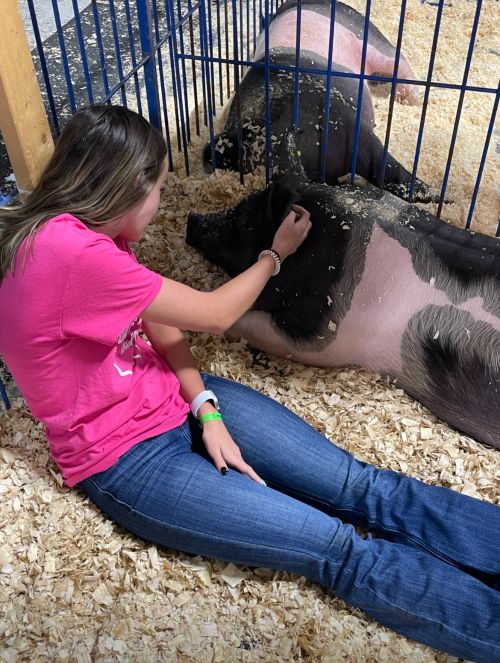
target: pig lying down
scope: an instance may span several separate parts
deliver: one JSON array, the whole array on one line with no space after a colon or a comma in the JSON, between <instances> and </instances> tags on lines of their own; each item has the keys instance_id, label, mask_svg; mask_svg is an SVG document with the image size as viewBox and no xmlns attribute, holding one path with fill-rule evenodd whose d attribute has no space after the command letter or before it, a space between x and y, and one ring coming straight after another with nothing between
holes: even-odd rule
<instances>
[{"instance_id":1,"label":"pig lying down","mask_svg":"<svg viewBox=\"0 0 500 663\"><path fill-rule=\"evenodd\" d=\"M246 339L253 347L310 365L323 366L355 365L391 376L401 388L455 428L489 445L500 447L500 240L461 230L375 187L361 188L353 186L329 187L290 174L242 201L237 207L220 213L203 215L192 213L188 217L187 242L233 277L251 265L262 249L269 247L278 226L294 202L311 211L312 229L302 246L284 262L280 273L269 281L253 309L242 317L229 333Z\"/></svg>"},{"instance_id":2,"label":"pig lying down","mask_svg":"<svg viewBox=\"0 0 500 663\"><path fill-rule=\"evenodd\" d=\"M333 32L333 41L332 62L355 73L360 73L361 69L363 40L365 17L354 9L341 2L336 2L335 11L335 24ZM328 60L330 33L331 5L330 0L302 0L300 22L300 48L317 54ZM369 75L393 76L396 50L376 26L370 22L364 72ZM297 0L287 0L277 11L269 27L269 48L287 48L294 47L298 19ZM398 83L396 87L396 99L405 104L417 104L419 100L417 85ZM401 52L398 70L398 78L415 79L415 75L405 57ZM252 60L257 61L265 55L265 33L261 32L257 41Z\"/></svg>"},{"instance_id":3,"label":"pig lying down","mask_svg":"<svg viewBox=\"0 0 500 663\"><path fill-rule=\"evenodd\" d=\"M247 71L231 104L223 131L215 137L215 160L217 168L250 171L265 162L265 119L266 97L265 73L263 67L251 67ZM334 74L331 80L325 182L335 184L350 171L354 146L359 81ZM299 130L296 137L298 154L309 179L321 181L323 134L323 122L327 84L326 74L300 73ZM403 197L407 194L411 173L389 154L386 171L382 177L383 145L374 133L374 112L370 93L366 85L363 93L356 173L377 186L383 187ZM281 172L279 161L284 136L293 124L295 89L295 72L271 67L269 78L271 138L270 155L272 172ZM328 70L329 3L319 1L303 5L301 49L299 63L302 69ZM336 15L333 70L343 72L353 69L359 73L360 45L364 18L348 6L338 2ZM295 39L296 4L294 0L282 6L271 24L271 39L270 64L275 67L283 65L293 69L296 64ZM371 25L369 33L370 47L368 51L367 70L393 74L394 49L375 27ZM413 103L418 98L414 86L399 86L399 97ZM415 188L416 199L424 201L432 197L426 185L418 179ZM203 154L205 168L210 171L212 155L211 145L206 144ZM256 48L255 61L264 63L262 35ZM409 77L414 75L403 57L399 65ZM240 159L238 139L240 127L242 150Z\"/></svg>"}]
</instances>

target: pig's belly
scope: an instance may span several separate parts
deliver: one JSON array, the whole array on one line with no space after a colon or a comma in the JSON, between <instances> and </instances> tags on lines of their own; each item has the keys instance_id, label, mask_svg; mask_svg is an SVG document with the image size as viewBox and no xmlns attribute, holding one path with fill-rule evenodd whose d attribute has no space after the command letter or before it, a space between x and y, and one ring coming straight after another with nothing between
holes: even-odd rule
<instances>
[{"instance_id":1,"label":"pig's belly","mask_svg":"<svg viewBox=\"0 0 500 663\"><path fill-rule=\"evenodd\" d=\"M301 50L309 50L328 59L328 53L330 33L330 22L325 16L309 10L303 10L301 14L301 25L300 46ZM361 68L362 42L350 31L336 21L334 32L333 62L341 65L358 74ZM269 48L295 48L296 38L297 12L291 11L279 16L269 24ZM365 72L369 75L375 72L383 71L386 67L389 59L370 45L367 45ZM265 35L263 31L258 38L253 59L257 60L265 54Z\"/></svg>"},{"instance_id":2,"label":"pig's belly","mask_svg":"<svg viewBox=\"0 0 500 663\"><path fill-rule=\"evenodd\" d=\"M375 224L370 242L367 248L364 273L353 294L350 309L338 326L335 340L314 358L315 365L360 365L370 370L397 375L402 372L401 346L403 335L411 318L428 305L449 306L454 305L445 293L435 288L431 282L424 282L413 270L410 252L389 236ZM456 308L470 313L475 319L487 322L500 332L500 319L484 309L482 298L471 292L471 297ZM341 296L339 291L331 296ZM437 333L439 329L433 329L431 333Z\"/></svg>"}]
</instances>

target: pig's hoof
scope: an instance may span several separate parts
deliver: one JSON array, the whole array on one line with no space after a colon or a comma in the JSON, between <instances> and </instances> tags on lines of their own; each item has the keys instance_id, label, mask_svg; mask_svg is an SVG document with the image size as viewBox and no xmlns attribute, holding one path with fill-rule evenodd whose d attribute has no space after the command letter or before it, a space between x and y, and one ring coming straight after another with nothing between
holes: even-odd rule
<instances>
[{"instance_id":1,"label":"pig's hoof","mask_svg":"<svg viewBox=\"0 0 500 663\"><path fill-rule=\"evenodd\" d=\"M398 85L397 87L396 98L398 102L404 105L416 105L420 104L420 99L419 92L417 86L411 85Z\"/></svg>"}]
</instances>

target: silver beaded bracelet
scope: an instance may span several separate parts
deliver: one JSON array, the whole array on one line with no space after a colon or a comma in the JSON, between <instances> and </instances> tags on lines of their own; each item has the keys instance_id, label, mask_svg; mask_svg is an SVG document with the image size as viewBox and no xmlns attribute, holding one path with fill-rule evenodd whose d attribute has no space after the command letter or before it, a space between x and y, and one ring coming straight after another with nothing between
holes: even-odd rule
<instances>
[{"instance_id":1,"label":"silver beaded bracelet","mask_svg":"<svg viewBox=\"0 0 500 663\"><path fill-rule=\"evenodd\" d=\"M271 276L277 275L280 271L281 265L281 259L278 253L273 249L266 249L261 251L258 256L259 261L263 256L268 255L274 259L275 263L275 268Z\"/></svg>"}]
</instances>

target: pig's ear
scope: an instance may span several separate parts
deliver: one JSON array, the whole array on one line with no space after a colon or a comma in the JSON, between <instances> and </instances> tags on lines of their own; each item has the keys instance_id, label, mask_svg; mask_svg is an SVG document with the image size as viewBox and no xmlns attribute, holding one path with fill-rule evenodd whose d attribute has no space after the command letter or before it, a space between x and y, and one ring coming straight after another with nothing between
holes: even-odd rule
<instances>
[{"instance_id":1,"label":"pig's ear","mask_svg":"<svg viewBox=\"0 0 500 663\"><path fill-rule=\"evenodd\" d=\"M230 130L222 132L214 136L214 154L217 168L239 171L240 156L240 152L238 140L238 132L235 128ZM256 139L256 132L255 128L242 126L241 129L241 143L243 154L243 159L245 163L245 155L248 149ZM207 142L203 149L203 159L204 167L206 172L211 172L212 168L212 150L211 143Z\"/></svg>"},{"instance_id":2,"label":"pig's ear","mask_svg":"<svg viewBox=\"0 0 500 663\"><path fill-rule=\"evenodd\" d=\"M301 181L299 177L295 175L285 175L269 186L268 213L274 222L276 227L280 224L284 217L290 212L291 208L294 203L299 203L301 199Z\"/></svg>"},{"instance_id":3,"label":"pig's ear","mask_svg":"<svg viewBox=\"0 0 500 663\"><path fill-rule=\"evenodd\" d=\"M216 167L219 168L233 170L238 170L238 166L239 154L237 142L237 136L236 132L223 132L214 136L214 152ZM211 172L212 168L212 147L210 141L203 147L203 161L205 172Z\"/></svg>"}]
</instances>

